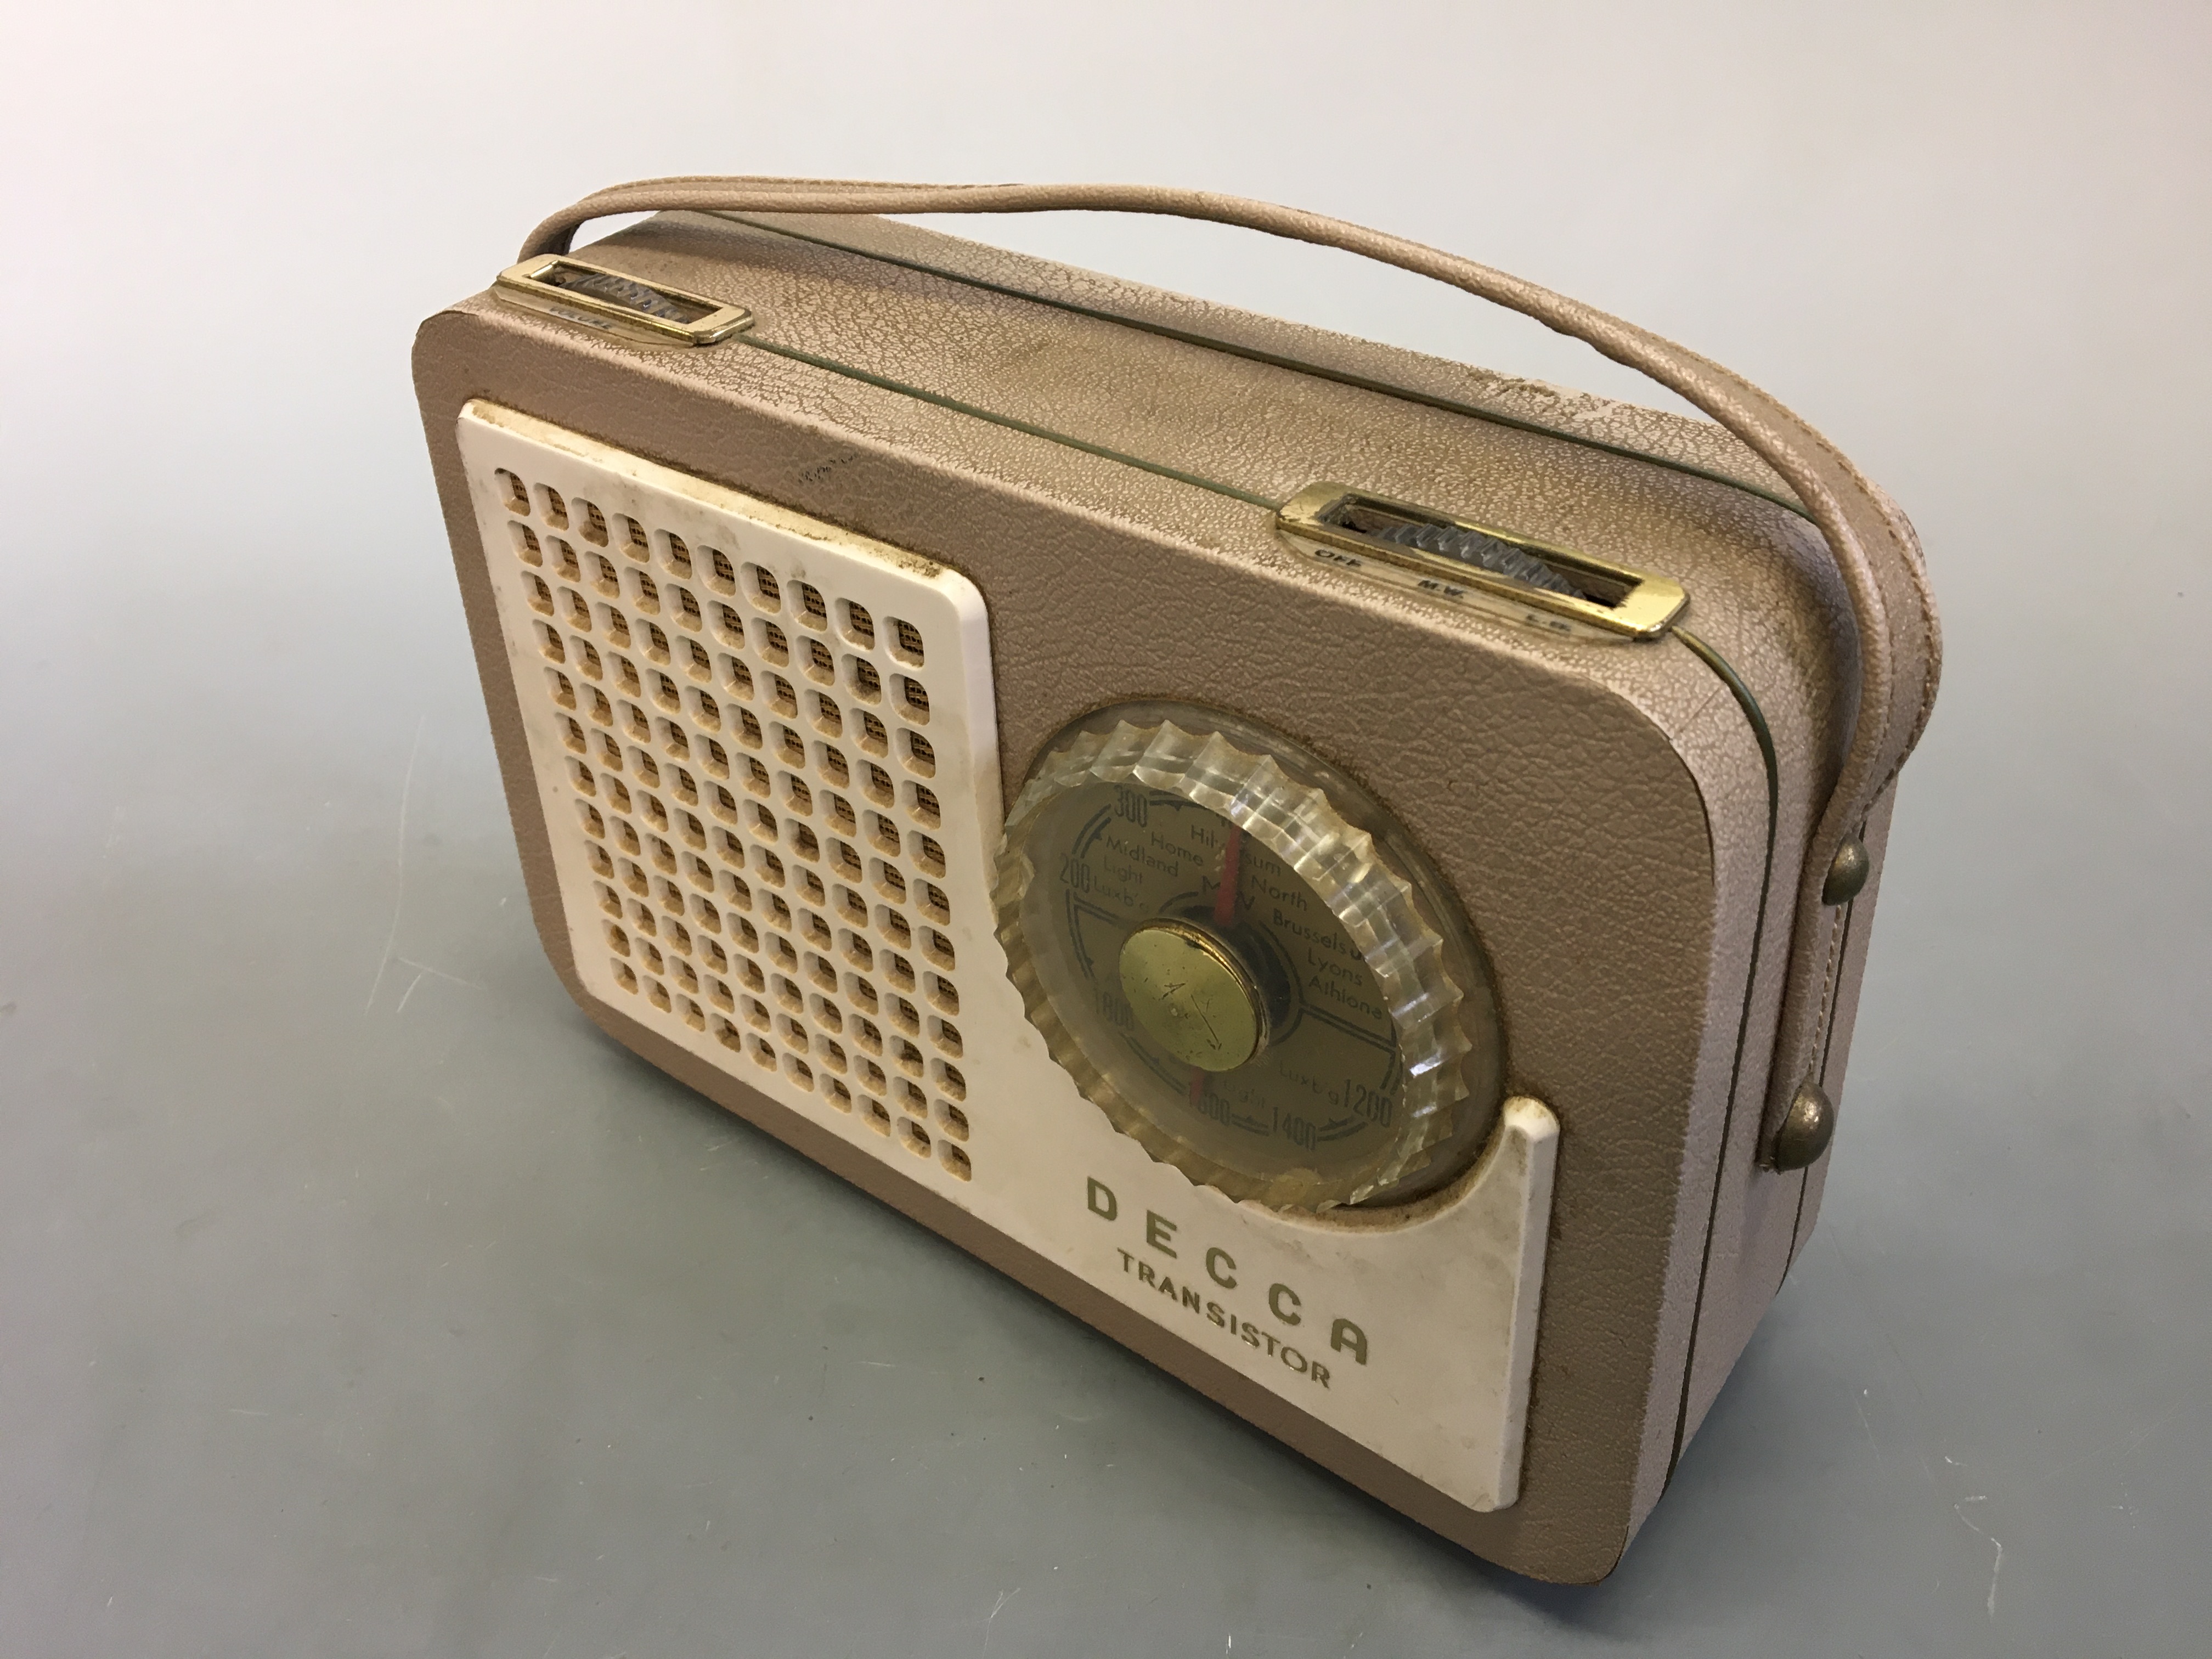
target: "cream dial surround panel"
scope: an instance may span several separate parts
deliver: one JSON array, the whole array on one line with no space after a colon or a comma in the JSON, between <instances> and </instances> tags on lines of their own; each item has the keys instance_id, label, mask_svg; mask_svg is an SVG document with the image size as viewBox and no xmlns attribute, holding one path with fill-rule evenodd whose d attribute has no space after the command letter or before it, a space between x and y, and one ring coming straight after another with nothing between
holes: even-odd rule
<instances>
[{"instance_id":1,"label":"cream dial surround panel","mask_svg":"<svg viewBox=\"0 0 2212 1659\"><path fill-rule=\"evenodd\" d=\"M987 608L975 584L945 567L480 400L463 409L458 431L579 977L586 992L912 1179L1473 1510L1497 1510L1516 1498L1558 1126L1540 1102L1510 1099L1486 1152L1450 1187L1397 1214L1293 1215L1233 1200L1153 1159L1082 1097L1027 1020L994 932L993 872L1003 824Z\"/></svg>"}]
</instances>

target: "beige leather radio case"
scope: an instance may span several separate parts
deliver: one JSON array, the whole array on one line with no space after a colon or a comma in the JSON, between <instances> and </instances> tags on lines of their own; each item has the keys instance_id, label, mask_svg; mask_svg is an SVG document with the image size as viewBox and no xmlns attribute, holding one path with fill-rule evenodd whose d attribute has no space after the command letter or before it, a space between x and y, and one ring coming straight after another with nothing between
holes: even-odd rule
<instances>
[{"instance_id":1,"label":"beige leather radio case","mask_svg":"<svg viewBox=\"0 0 2212 1659\"><path fill-rule=\"evenodd\" d=\"M1585 1582L1609 1572L1675 1466L1817 1217L1897 775L1935 694L1936 629L1914 534L1890 501L1794 415L1713 363L1620 321L1486 268L1344 223L1230 198L1125 187L951 187L685 178L605 191L546 222L495 286L427 321L414 353L418 393L538 927L568 990L607 1035L1427 1526L1521 1573ZM870 216L1079 208L1204 217L1354 251L1522 312L1671 387L1712 422L1650 411L1212 306ZM573 256L569 237L599 215L659 215ZM1368 1082L1300 1074L1350 1054ZM1207 1149L1237 1128L1266 1156Z\"/></svg>"}]
</instances>

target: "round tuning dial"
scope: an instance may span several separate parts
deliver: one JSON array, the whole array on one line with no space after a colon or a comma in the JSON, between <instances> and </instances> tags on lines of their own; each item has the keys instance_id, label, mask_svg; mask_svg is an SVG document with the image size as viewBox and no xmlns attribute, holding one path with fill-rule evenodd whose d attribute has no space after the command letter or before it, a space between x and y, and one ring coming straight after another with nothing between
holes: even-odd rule
<instances>
[{"instance_id":1,"label":"round tuning dial","mask_svg":"<svg viewBox=\"0 0 2212 1659\"><path fill-rule=\"evenodd\" d=\"M1358 784L1290 740L1235 717L1184 705L1152 702L1107 709L1069 728L1047 746L1011 811L995 892L1000 933L1030 1018L1086 1096L1155 1157L1237 1199L1304 1210L1402 1200L1439 1184L1466 1166L1487 1139L1502 1097L1503 1057L1496 1003L1486 964L1451 895L1401 829Z\"/></svg>"}]
</instances>

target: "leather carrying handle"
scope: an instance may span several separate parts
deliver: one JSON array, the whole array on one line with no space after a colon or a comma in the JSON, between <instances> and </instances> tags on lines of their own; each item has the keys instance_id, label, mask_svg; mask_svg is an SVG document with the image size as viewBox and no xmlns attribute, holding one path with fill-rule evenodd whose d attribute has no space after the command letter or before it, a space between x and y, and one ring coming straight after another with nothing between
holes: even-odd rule
<instances>
[{"instance_id":1,"label":"leather carrying handle","mask_svg":"<svg viewBox=\"0 0 2212 1659\"><path fill-rule=\"evenodd\" d=\"M1534 319L1669 388L1729 431L1789 484L1831 549L1856 621L1860 696L1847 750L1806 851L1792 936L1791 959L1762 1146L1798 1085L1814 1080L1828 1006L1828 923L1820 892L1836 852L1861 830L1917 740L1931 709L1940 670L1940 635L1915 532L1894 504L1810 426L1768 395L1711 360L1606 313L1482 264L1346 222L1246 198L1196 191L1104 184L952 185L713 176L648 179L599 191L548 219L532 233L520 258L568 252L575 230L595 217L639 211L759 211L861 215L1097 210L1152 214L1224 223L1351 252L1440 281Z\"/></svg>"}]
</instances>

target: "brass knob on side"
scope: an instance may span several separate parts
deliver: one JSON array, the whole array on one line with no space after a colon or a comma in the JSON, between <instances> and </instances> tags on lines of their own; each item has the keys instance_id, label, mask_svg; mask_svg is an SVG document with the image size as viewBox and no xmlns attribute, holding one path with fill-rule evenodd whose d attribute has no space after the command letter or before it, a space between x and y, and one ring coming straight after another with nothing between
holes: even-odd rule
<instances>
[{"instance_id":1,"label":"brass knob on side","mask_svg":"<svg viewBox=\"0 0 2212 1659\"><path fill-rule=\"evenodd\" d=\"M1265 1043L1267 1026L1264 994L1254 975L1230 946L1203 928L1171 918L1160 918L1133 929L1122 948L1119 963L1121 983L1136 1018L1153 1037L1180 1060L1210 1073L1231 1070L1250 1060Z\"/></svg>"},{"instance_id":2,"label":"brass knob on side","mask_svg":"<svg viewBox=\"0 0 2212 1659\"><path fill-rule=\"evenodd\" d=\"M1845 839L1836 854L1823 884L1821 900L1825 906L1838 907L1850 902L1863 889L1871 873L1871 858L1863 841L1855 836Z\"/></svg>"},{"instance_id":3,"label":"brass knob on side","mask_svg":"<svg viewBox=\"0 0 2212 1659\"><path fill-rule=\"evenodd\" d=\"M1772 1167L1778 1171L1794 1171L1808 1167L1826 1152L1832 1138L1837 1118L1833 1103L1816 1085L1808 1081L1796 1093L1775 1136L1771 1154Z\"/></svg>"}]
</instances>

